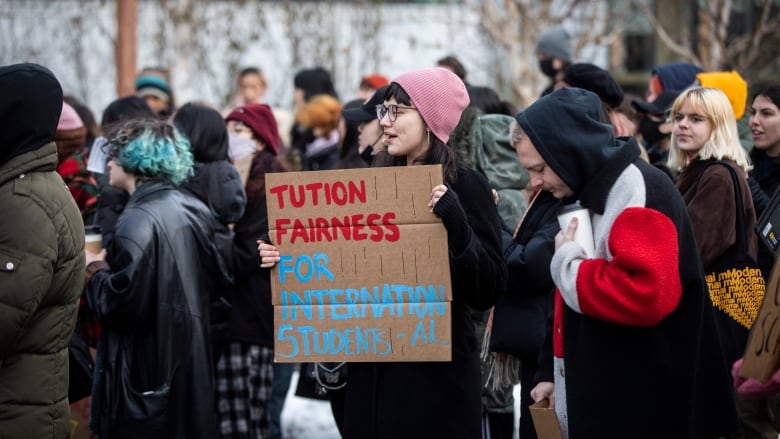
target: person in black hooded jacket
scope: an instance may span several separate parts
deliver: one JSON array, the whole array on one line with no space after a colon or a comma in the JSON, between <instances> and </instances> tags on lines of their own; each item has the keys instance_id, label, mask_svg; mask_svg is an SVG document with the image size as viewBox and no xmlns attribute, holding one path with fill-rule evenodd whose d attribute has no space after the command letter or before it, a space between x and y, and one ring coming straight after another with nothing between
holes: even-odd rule
<instances>
[{"instance_id":1,"label":"person in black hooded jacket","mask_svg":"<svg viewBox=\"0 0 780 439\"><path fill-rule=\"evenodd\" d=\"M517 146L519 160L531 173L531 181L567 204L577 200L590 211L595 252L590 257L574 237L578 224L575 220L556 236L550 270L556 287L553 316L540 361L539 382L530 394L536 402L549 397L566 438L716 438L736 430L736 417L730 379L720 343L689 216L679 192L666 175L640 158L636 140L615 138L612 127L600 120L600 101L596 94L578 88L562 88L539 100L515 117L523 133Z\"/></svg>"},{"instance_id":2,"label":"person in black hooded jacket","mask_svg":"<svg viewBox=\"0 0 780 439\"><path fill-rule=\"evenodd\" d=\"M101 437L122 438L128 437L215 438L217 425L213 400L213 370L210 343L208 298L211 291L226 278L224 263L214 243L217 224L207 206L200 200L175 187L191 175L193 161L188 142L170 124L155 120L138 120L125 123L109 142L110 185L127 191L131 195L118 221L110 250L112 255L110 268L103 260L105 251L98 256L87 252L87 304L101 322L91 424Z\"/></svg>"},{"instance_id":3,"label":"person in black hooded jacket","mask_svg":"<svg viewBox=\"0 0 780 439\"><path fill-rule=\"evenodd\" d=\"M246 205L246 196L239 173L228 158L228 132L221 115L215 110L204 106L188 103L178 109L174 116L173 124L189 141L194 158L193 175L180 186L205 203L218 223L216 242L219 250L225 260L227 268L232 275L234 270L233 245L234 233L230 227L243 216ZM212 348L215 364L222 351L222 344L233 297L232 282L228 285L221 285L211 294L211 325Z\"/></svg>"}]
</instances>

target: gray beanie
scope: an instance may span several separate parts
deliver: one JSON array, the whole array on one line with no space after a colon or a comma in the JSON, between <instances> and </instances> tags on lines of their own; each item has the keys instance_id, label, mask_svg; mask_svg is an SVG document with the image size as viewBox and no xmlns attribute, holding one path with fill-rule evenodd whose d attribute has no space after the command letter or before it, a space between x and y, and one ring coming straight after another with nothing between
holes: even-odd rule
<instances>
[{"instance_id":1,"label":"gray beanie","mask_svg":"<svg viewBox=\"0 0 780 439\"><path fill-rule=\"evenodd\" d=\"M537 54L545 54L569 63L573 61L571 35L564 27L555 27L544 32L539 39L535 52Z\"/></svg>"}]
</instances>

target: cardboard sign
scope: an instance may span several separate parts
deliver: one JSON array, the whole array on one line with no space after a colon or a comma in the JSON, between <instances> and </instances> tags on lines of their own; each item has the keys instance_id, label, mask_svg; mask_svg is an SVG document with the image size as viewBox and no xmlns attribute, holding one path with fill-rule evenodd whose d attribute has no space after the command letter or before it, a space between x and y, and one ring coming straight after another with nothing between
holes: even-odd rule
<instances>
[{"instance_id":1,"label":"cardboard sign","mask_svg":"<svg viewBox=\"0 0 780 439\"><path fill-rule=\"evenodd\" d=\"M744 355L743 365L739 373L742 378L753 378L765 382L773 375L780 365L780 258L776 258L767 283L764 299L751 329Z\"/></svg>"},{"instance_id":2,"label":"cardboard sign","mask_svg":"<svg viewBox=\"0 0 780 439\"><path fill-rule=\"evenodd\" d=\"M268 174L266 178L269 236L282 257L271 273L272 299L274 308L275 362L350 361L451 361L451 290L446 230L440 220L427 207L432 189L442 182L442 168L437 165Z\"/></svg>"},{"instance_id":3,"label":"cardboard sign","mask_svg":"<svg viewBox=\"0 0 780 439\"><path fill-rule=\"evenodd\" d=\"M545 398L533 404L529 407L531 415L537 435L538 439L563 439L561 428L556 414L554 408L549 407L549 399Z\"/></svg>"}]
</instances>

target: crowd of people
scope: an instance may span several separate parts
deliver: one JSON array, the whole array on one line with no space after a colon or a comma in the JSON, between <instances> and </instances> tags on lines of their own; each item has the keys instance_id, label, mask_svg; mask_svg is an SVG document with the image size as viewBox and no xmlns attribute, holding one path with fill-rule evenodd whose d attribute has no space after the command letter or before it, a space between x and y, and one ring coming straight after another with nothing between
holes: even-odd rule
<instances>
[{"instance_id":1,"label":"crowd of people","mask_svg":"<svg viewBox=\"0 0 780 439\"><path fill-rule=\"evenodd\" d=\"M0 69L0 124L5 139L0 147L0 285L0 437L69 437L69 401L91 395L90 429L98 438L282 438L281 411L297 364L275 362L271 276L284 253L269 237L266 177L268 173L441 164L444 183L421 195L446 230L451 281L451 362L358 362L335 365L348 374L344 388L315 390L316 396L329 400L336 425L343 438L511 438L518 416L521 439L537 438L529 407L542 402L554 409L563 438L778 438L780 373L765 383L740 376L741 358L764 294L761 288L736 298L713 293L707 274L733 259L756 261L766 285L774 264L774 254L760 242L755 226L780 184L780 84L752 87L736 72L707 72L685 61L658 65L648 79L645 96L628 94L606 69L575 61L570 33L560 26L543 33L536 48L540 71L551 80L537 101L519 110L490 87L468 84L464 65L453 55L391 79L374 72L362 78L349 102L342 102L327 69L315 66L296 73L293 111L268 106L262 99L269 85L260 67L238 71L230 109L195 101L177 107L165 68L147 67L136 77L136 95L118 98L105 108L99 123L90 109L64 92L55 75L43 65L21 63ZM575 236L585 222L558 223L559 209L572 203L588 210L593 254ZM91 383L74 380L76 340L92 348ZM85 227L101 230L102 251L85 250ZM520 413L513 413L512 387L520 384Z\"/></svg>"}]
</instances>

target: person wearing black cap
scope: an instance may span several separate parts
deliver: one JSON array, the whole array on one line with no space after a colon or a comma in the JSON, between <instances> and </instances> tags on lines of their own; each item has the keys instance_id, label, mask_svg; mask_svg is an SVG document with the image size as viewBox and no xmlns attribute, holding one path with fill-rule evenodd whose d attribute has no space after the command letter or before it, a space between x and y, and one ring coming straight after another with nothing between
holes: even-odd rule
<instances>
[{"instance_id":1,"label":"person wearing black cap","mask_svg":"<svg viewBox=\"0 0 780 439\"><path fill-rule=\"evenodd\" d=\"M576 63L566 68L562 79L555 86L555 90L564 87L575 87L587 90L596 94L601 99L603 119L611 124L616 137L628 136L633 134L628 128L628 122L624 115L615 111L624 100L624 93L621 87L609 72L591 63Z\"/></svg>"},{"instance_id":2,"label":"person wearing black cap","mask_svg":"<svg viewBox=\"0 0 780 439\"><path fill-rule=\"evenodd\" d=\"M566 438L660 438L711 438L726 435L736 429L736 417L729 375L717 335L699 254L686 206L672 181L639 157L639 146L633 138L615 138L611 127L600 120L601 101L593 92L574 88L562 88L541 99L516 116L519 142L515 145L521 164L529 169L532 183L567 203L577 202L589 210L595 254L587 255L583 246L573 239L579 222L573 221L557 235L550 270L556 288L552 326L540 356L540 369L531 395L536 402L549 397ZM593 407L610 407L602 411Z\"/></svg>"},{"instance_id":3,"label":"person wearing black cap","mask_svg":"<svg viewBox=\"0 0 780 439\"><path fill-rule=\"evenodd\" d=\"M358 149L360 156L369 166L380 164L384 160L374 160L385 156L386 152L382 142L383 130L379 123L376 107L383 103L383 95L388 86L383 86L376 90L372 96L368 99L360 107L347 108L342 111L342 116L346 121L359 124L358 129L359 134L358 139L359 146Z\"/></svg>"}]
</instances>

